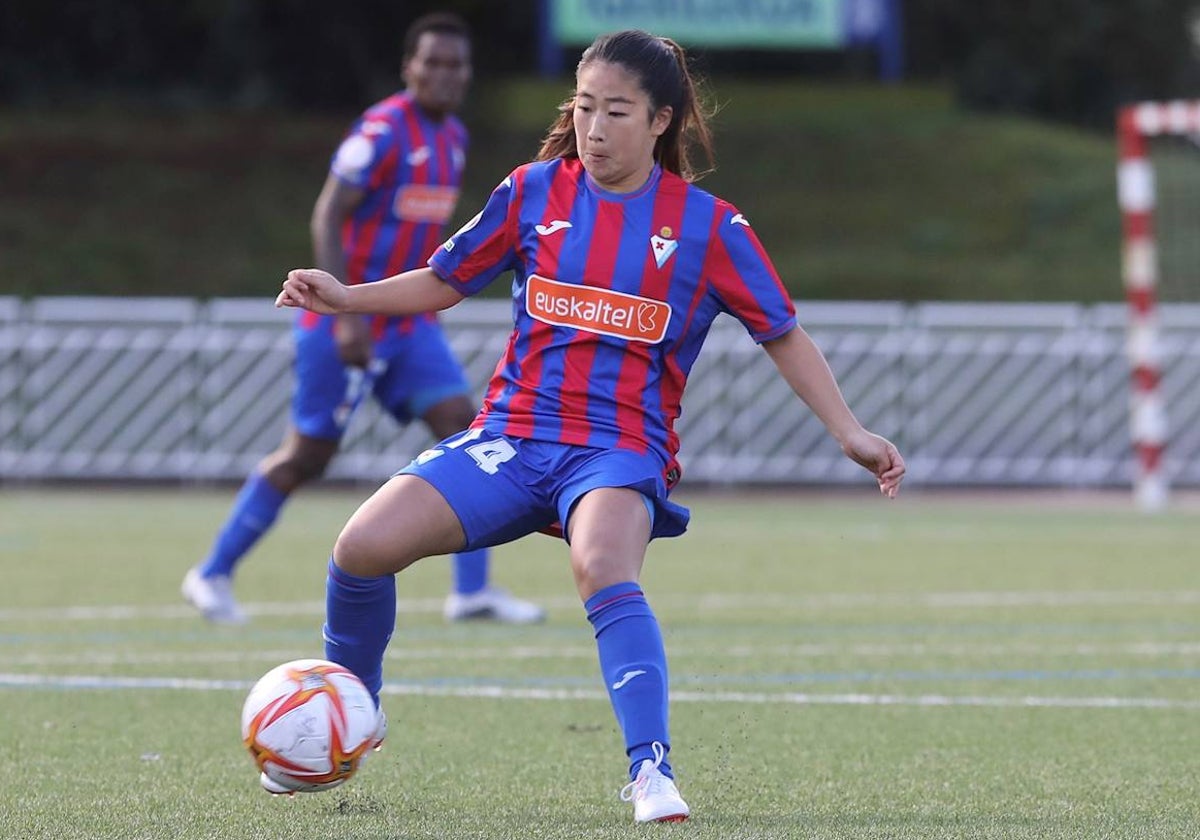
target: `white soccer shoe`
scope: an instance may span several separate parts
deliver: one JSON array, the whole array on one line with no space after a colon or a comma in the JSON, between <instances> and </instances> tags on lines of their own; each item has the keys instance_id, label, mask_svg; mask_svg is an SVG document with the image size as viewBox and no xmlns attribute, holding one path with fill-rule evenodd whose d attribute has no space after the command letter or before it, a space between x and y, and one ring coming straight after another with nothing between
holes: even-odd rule
<instances>
[{"instance_id":1,"label":"white soccer shoe","mask_svg":"<svg viewBox=\"0 0 1200 840\"><path fill-rule=\"evenodd\" d=\"M652 746L654 753L654 760L647 759L642 762L636 777L621 790L620 797L623 801L633 801L635 822L683 822L690 816L690 809L681 796L673 780L660 772L658 768L665 754L661 743L654 742Z\"/></svg>"},{"instance_id":2,"label":"white soccer shoe","mask_svg":"<svg viewBox=\"0 0 1200 840\"><path fill-rule=\"evenodd\" d=\"M377 708L377 723L373 741L371 747L371 751L379 751L385 742L388 730L388 723L386 715L381 706Z\"/></svg>"},{"instance_id":3,"label":"white soccer shoe","mask_svg":"<svg viewBox=\"0 0 1200 840\"><path fill-rule=\"evenodd\" d=\"M233 595L231 577L223 575L202 577L198 568L194 567L187 572L182 582L181 592L185 600L196 607L209 622L221 624L245 624L248 618L238 604Z\"/></svg>"},{"instance_id":4,"label":"white soccer shoe","mask_svg":"<svg viewBox=\"0 0 1200 840\"><path fill-rule=\"evenodd\" d=\"M290 785L286 782L269 777L266 772L261 772L260 777L260 784L267 793L274 795L293 795L297 793L311 793L325 791L341 785L346 780L342 779L322 785L311 785L297 781L294 785ZM371 747L371 751L379 751L382 747L387 735L388 725L386 716L381 707L377 711L377 724ZM370 755L370 752L364 754L360 760L359 770Z\"/></svg>"},{"instance_id":5,"label":"white soccer shoe","mask_svg":"<svg viewBox=\"0 0 1200 840\"><path fill-rule=\"evenodd\" d=\"M508 624L532 624L542 622L545 618L545 611L534 603L517 598L506 590L498 587L489 586L477 592L468 594L453 593L446 598L443 611L445 619L450 622L456 622L474 620L487 620Z\"/></svg>"},{"instance_id":6,"label":"white soccer shoe","mask_svg":"<svg viewBox=\"0 0 1200 840\"><path fill-rule=\"evenodd\" d=\"M289 796L299 793L312 793L325 791L341 785L346 779L341 779L325 784L315 785L297 782L295 786L291 786L287 783L273 779L264 772L260 774L260 784L267 793L274 795L285 795Z\"/></svg>"}]
</instances>

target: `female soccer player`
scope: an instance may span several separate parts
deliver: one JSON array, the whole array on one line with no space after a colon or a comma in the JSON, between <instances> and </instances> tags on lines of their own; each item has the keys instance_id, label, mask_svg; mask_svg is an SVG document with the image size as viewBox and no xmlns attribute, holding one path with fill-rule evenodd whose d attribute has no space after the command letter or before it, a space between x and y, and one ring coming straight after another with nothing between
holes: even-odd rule
<instances>
[{"instance_id":1,"label":"female soccer player","mask_svg":"<svg viewBox=\"0 0 1200 840\"><path fill-rule=\"evenodd\" d=\"M638 582L649 540L683 533L690 514L667 498L680 475L673 426L688 373L714 318L724 311L739 319L848 456L873 473L884 496L895 497L906 468L892 443L866 430L851 413L822 354L796 320L793 304L747 220L734 206L693 186L688 150L694 140L711 159L711 141L682 49L674 42L638 30L601 36L584 52L577 68L575 92L552 125L535 162L517 168L496 188L483 210L440 248L424 267L366 285L346 286L324 271L291 270L276 303L323 313L403 314L447 308L512 270L515 326L472 428L422 453L358 508L337 539L328 571L326 656L357 673L377 698L382 682L382 658L395 622L395 574L423 557L500 544L561 522L578 590L597 640L601 670L625 743L631 781L622 792L638 822L687 819L689 809L676 788L669 760L667 665L659 626Z\"/></svg>"}]
</instances>

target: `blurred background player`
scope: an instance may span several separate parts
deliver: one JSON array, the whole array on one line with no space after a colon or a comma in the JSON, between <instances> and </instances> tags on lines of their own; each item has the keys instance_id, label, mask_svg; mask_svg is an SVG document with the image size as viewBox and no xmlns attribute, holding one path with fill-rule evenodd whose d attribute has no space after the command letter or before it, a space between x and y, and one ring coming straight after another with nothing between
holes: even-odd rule
<instances>
[{"instance_id":1,"label":"blurred background player","mask_svg":"<svg viewBox=\"0 0 1200 840\"><path fill-rule=\"evenodd\" d=\"M369 391L401 425L419 417L439 441L469 426L476 412L469 385L433 313L402 317L324 316L301 313L294 326L296 379L290 425L279 448L263 459L245 482L205 561L187 571L181 594L212 622L239 623L246 619L231 590L236 566L273 524L292 491L324 474L359 403ZM401 70L405 88L368 108L351 128L333 157L330 171L313 210L311 229L316 265L351 283L368 282L423 265L440 242L458 199L467 143L466 129L455 115L472 75L470 31L464 21L454 14L434 13L418 19L406 30ZM453 555L453 589L443 608L448 621L482 618L511 623L532 623L544 619L543 609L489 584L489 557L486 548Z\"/></svg>"}]
</instances>

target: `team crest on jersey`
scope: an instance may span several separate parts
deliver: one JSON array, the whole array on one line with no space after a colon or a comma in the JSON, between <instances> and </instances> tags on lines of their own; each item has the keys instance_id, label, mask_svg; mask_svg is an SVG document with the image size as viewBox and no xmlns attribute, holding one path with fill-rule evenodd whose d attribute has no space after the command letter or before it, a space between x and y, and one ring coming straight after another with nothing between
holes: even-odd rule
<instances>
[{"instance_id":1,"label":"team crest on jersey","mask_svg":"<svg viewBox=\"0 0 1200 840\"><path fill-rule=\"evenodd\" d=\"M678 241L673 238L673 229L668 226L663 226L657 235L651 235L650 240L652 251L657 266L661 269L678 247Z\"/></svg>"}]
</instances>

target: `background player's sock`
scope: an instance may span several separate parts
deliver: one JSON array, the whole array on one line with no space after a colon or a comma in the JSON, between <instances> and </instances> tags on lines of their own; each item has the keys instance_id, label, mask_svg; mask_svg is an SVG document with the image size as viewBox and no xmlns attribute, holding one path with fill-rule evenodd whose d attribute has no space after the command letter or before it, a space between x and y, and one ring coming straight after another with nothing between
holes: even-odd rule
<instances>
[{"instance_id":1,"label":"background player's sock","mask_svg":"<svg viewBox=\"0 0 1200 840\"><path fill-rule=\"evenodd\" d=\"M360 577L339 569L331 558L328 567L326 605L326 620L323 630L326 658L347 668L362 680L378 705L381 686L383 657L395 626L396 610L396 595L395 576Z\"/></svg>"},{"instance_id":2,"label":"background player's sock","mask_svg":"<svg viewBox=\"0 0 1200 840\"><path fill-rule=\"evenodd\" d=\"M488 584L488 573L489 553L487 549L479 549L472 551L459 552L453 555L453 592L462 595L468 595L481 591Z\"/></svg>"},{"instance_id":3,"label":"background player's sock","mask_svg":"<svg viewBox=\"0 0 1200 840\"><path fill-rule=\"evenodd\" d=\"M624 736L632 780L643 759L653 759L652 743L658 741L669 752L667 671L665 651L659 625L637 582L626 582L605 587L586 601L587 618L595 630L601 670L615 714ZM673 777L669 762L665 758L658 769L667 777Z\"/></svg>"},{"instance_id":4,"label":"background player's sock","mask_svg":"<svg viewBox=\"0 0 1200 840\"><path fill-rule=\"evenodd\" d=\"M230 576L240 560L274 523L288 496L270 484L262 474L255 472L248 477L235 499L233 506L206 559L199 569L201 577L220 575Z\"/></svg>"}]
</instances>

